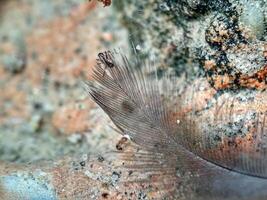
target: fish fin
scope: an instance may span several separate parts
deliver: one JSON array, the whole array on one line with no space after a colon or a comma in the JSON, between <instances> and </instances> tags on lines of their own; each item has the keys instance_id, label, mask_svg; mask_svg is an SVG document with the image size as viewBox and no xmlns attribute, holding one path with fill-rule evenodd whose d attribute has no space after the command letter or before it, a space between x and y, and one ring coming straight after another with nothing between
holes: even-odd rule
<instances>
[{"instance_id":1,"label":"fish fin","mask_svg":"<svg viewBox=\"0 0 267 200\"><path fill-rule=\"evenodd\" d=\"M107 52L106 60L102 55L100 60L94 69L92 76L93 80L87 83L89 93L92 98L109 116L114 123L124 134L129 136L133 141L143 147L143 148L158 152L172 152L176 151L176 144L172 137L169 135L170 122L166 112L165 106L162 102L162 97L157 84L154 83L158 81L156 72L152 65L148 62L142 62L139 58L135 62L131 62L123 54L116 52Z\"/></svg>"},{"instance_id":2,"label":"fish fin","mask_svg":"<svg viewBox=\"0 0 267 200\"><path fill-rule=\"evenodd\" d=\"M236 108L230 100L226 99L226 103L221 105L215 97L214 102L210 101L211 109L208 103L200 109L198 106L201 98L202 89L200 84L187 86L192 89L191 94L185 92L181 97L172 88L177 87L177 82L172 80L170 84L161 85L170 79L165 76L159 80L155 66L148 61L144 61L138 58L133 62L129 61L126 56L119 52L114 51L101 54L100 58L93 72L92 81L88 82L88 90L90 95L94 100L109 116L114 123L122 132L122 134L127 135L137 144L145 150L153 152L168 154L177 154L181 152L191 154L204 160L209 164L212 163L218 166L253 176L267 177L267 172L266 151L264 147L264 143L266 139L264 135L265 127L265 114L262 123L255 122L257 129L261 123L260 134L262 138L250 137L249 144L243 145L235 136L226 141L230 137L224 136L224 128L233 122L233 113ZM247 126L243 126L235 130L230 127L230 130L237 134L242 129L249 128L253 131L254 124ZM252 119L246 117L251 115L249 110L245 113L241 113L238 118L242 118L250 123ZM216 143L215 136L219 136L222 140ZM255 138L256 145L252 142ZM189 107L188 111L185 107ZM261 145L259 150L258 145ZM233 100L235 102L237 98Z\"/></svg>"},{"instance_id":3,"label":"fish fin","mask_svg":"<svg viewBox=\"0 0 267 200\"><path fill-rule=\"evenodd\" d=\"M177 161L175 156L166 156L166 154L160 153L151 152L139 149L141 148L135 145L134 147L132 146L125 151L119 151L109 152L103 155L103 159L105 163L109 163L111 165L112 173L119 176L119 180L116 184L118 190L124 198L129 199L177 199L177 193L179 186L180 182L176 175L176 167ZM101 172L102 176L106 173L108 177L112 176L109 171L111 170L106 170L106 172Z\"/></svg>"}]
</instances>

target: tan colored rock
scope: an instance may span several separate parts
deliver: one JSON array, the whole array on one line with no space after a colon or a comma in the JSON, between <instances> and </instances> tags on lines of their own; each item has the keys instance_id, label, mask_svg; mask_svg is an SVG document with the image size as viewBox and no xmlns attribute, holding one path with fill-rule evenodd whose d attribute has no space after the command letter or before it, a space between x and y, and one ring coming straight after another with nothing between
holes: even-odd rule
<instances>
[{"instance_id":1,"label":"tan colored rock","mask_svg":"<svg viewBox=\"0 0 267 200\"><path fill-rule=\"evenodd\" d=\"M52 123L53 125L59 132L67 135L75 133L81 133L88 132L92 127L92 125L90 119L90 110L95 106L93 102L90 100L84 100L82 101L68 104L63 106L57 110L55 112L52 117Z\"/></svg>"}]
</instances>

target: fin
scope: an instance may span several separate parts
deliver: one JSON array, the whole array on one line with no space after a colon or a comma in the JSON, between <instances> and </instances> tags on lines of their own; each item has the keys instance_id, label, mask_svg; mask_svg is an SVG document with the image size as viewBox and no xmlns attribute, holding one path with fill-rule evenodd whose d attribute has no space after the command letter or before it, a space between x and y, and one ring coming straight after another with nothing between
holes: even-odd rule
<instances>
[{"instance_id":1,"label":"fin","mask_svg":"<svg viewBox=\"0 0 267 200\"><path fill-rule=\"evenodd\" d=\"M208 161L225 168L249 175L267 178L267 153L265 144L267 144L266 129L266 111L264 111L267 101L258 101L255 99L245 101L240 97L244 94L235 94L226 92L216 97L212 97L210 101L206 105L201 108L198 106L201 93L201 91L198 86L192 86L193 90L193 97L189 100L179 100L180 102L184 102L188 101L190 106L186 114L177 116L180 122L180 125L177 130L176 140L184 147L191 152Z\"/></svg>"},{"instance_id":2,"label":"fin","mask_svg":"<svg viewBox=\"0 0 267 200\"><path fill-rule=\"evenodd\" d=\"M144 78L151 70L151 65L148 63L143 63L139 60L134 63L130 63L126 57L119 53L109 52L109 60L112 60L114 66L110 67L105 62L101 62L95 67L92 78L96 81L94 82L89 82L88 85L89 94L98 105L106 112L117 127L123 131L123 134L129 135L132 140L144 148L152 151L161 152L176 152L176 142L167 134L169 131L169 120L160 96L159 89L154 81L158 81L155 73L150 74L149 78ZM142 70L134 70L134 68L138 68L142 67Z\"/></svg>"},{"instance_id":3,"label":"fin","mask_svg":"<svg viewBox=\"0 0 267 200\"><path fill-rule=\"evenodd\" d=\"M267 193L266 194L267 180L260 178L237 173L215 165L186 152L181 152L175 155L170 154L158 153L141 150L139 146L128 146L127 150L111 152L104 154L101 163L104 167L100 167L101 171L95 174L101 174L102 180L110 180L109 183L115 182L109 179L115 174L120 178L113 185L110 189L109 194L115 187L123 199L148 199L161 200L161 199L172 200L180 199L193 200L252 200L256 199L261 200L266 199ZM97 158L90 161L95 165Z\"/></svg>"},{"instance_id":4,"label":"fin","mask_svg":"<svg viewBox=\"0 0 267 200\"><path fill-rule=\"evenodd\" d=\"M121 186L120 188L124 188L129 191L139 194L134 197L132 195L132 199L138 199L138 196L145 199L176 199L177 193L177 186L179 185L179 181L176 175L176 156L171 156L169 157L161 153L150 152L138 149L131 149L131 151L125 152L114 152L116 156L117 166L114 167L122 173ZM125 195L126 198L130 198L130 196Z\"/></svg>"},{"instance_id":5,"label":"fin","mask_svg":"<svg viewBox=\"0 0 267 200\"><path fill-rule=\"evenodd\" d=\"M130 62L124 55L119 52L106 52L106 56L102 56L94 70L92 77L93 81L88 82L88 90L90 95L93 99L109 116L114 123L121 131L123 135L129 135L132 141L138 145L142 149L156 156L157 153L165 157L164 163L172 160L169 155L176 156L177 160L176 167L183 169L187 172L194 174L194 178L188 178L189 184L193 191L200 196L209 195L215 199L219 197L223 199L233 196L239 199L246 199L242 195L243 190L252 182L255 186L250 188L251 195L246 197L256 197L267 194L263 191L256 195L255 188L263 189L267 185L267 180L256 177L267 177L266 168L267 164L264 151L256 152L256 148L246 149L245 145L238 148L224 148L221 152L221 145L225 144L223 138L217 145L213 140L214 134L216 135L221 124L231 123L234 108L231 102L236 101L225 98L223 104L220 98L217 99L213 96L212 100L206 102L204 107L198 106L201 99L201 86L197 83L181 93L174 89L178 84L177 79L171 80L167 76L160 80L158 79L155 67L148 62L142 61L137 57L134 62ZM143 170L150 172L158 168L153 168L154 160L151 166L147 164L147 160L141 160L148 157L138 156L134 156L133 164L125 167ZM219 185L226 187L238 185L237 189L233 188L230 190L219 189ZM244 117L248 113L247 111L239 117ZM164 171L164 165L157 169ZM169 165L173 169L173 163ZM145 162L139 165L138 162ZM208 112L214 108L213 112ZM174 173L172 177L177 177ZM184 177L179 179L184 181ZM258 128L259 123L255 124ZM146 179L149 183L151 180ZM261 124L265 125L265 121ZM190 199L187 195L186 199Z\"/></svg>"}]
</instances>

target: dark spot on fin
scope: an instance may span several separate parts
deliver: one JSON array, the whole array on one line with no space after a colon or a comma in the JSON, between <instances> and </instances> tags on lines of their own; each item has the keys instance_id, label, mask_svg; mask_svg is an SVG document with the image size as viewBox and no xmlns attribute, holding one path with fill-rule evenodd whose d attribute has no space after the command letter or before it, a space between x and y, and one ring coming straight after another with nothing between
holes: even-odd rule
<instances>
[{"instance_id":1,"label":"dark spot on fin","mask_svg":"<svg viewBox=\"0 0 267 200\"><path fill-rule=\"evenodd\" d=\"M131 106L131 103L127 101L123 101L121 105L123 110L124 111L129 113L133 113L135 109L133 106L132 104Z\"/></svg>"}]
</instances>

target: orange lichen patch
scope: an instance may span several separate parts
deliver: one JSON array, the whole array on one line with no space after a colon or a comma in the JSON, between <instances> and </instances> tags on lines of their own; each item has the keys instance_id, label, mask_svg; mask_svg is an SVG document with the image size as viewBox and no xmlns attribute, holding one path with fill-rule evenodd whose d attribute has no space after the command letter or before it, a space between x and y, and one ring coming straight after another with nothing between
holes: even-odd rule
<instances>
[{"instance_id":1,"label":"orange lichen patch","mask_svg":"<svg viewBox=\"0 0 267 200\"><path fill-rule=\"evenodd\" d=\"M264 68L251 76L241 76L240 79L240 85L249 88L262 89L266 89L267 87L266 81L267 75L267 64Z\"/></svg>"},{"instance_id":2,"label":"orange lichen patch","mask_svg":"<svg viewBox=\"0 0 267 200\"><path fill-rule=\"evenodd\" d=\"M212 78L214 78L214 88L217 89L224 89L228 88L232 83L233 85L234 78L226 74L224 75L218 75Z\"/></svg>"},{"instance_id":3,"label":"orange lichen patch","mask_svg":"<svg viewBox=\"0 0 267 200\"><path fill-rule=\"evenodd\" d=\"M56 110L52 117L52 123L55 128L60 132L64 134L81 133L88 132L92 127L92 125L90 121L90 109L94 107L95 105L92 101L88 100L84 100L82 101L66 105Z\"/></svg>"},{"instance_id":4,"label":"orange lichen patch","mask_svg":"<svg viewBox=\"0 0 267 200\"><path fill-rule=\"evenodd\" d=\"M48 23L40 23L27 38L28 65L26 71L27 75L33 84L38 85L42 84L43 74L39 72L48 72L51 79L60 83L75 84L77 77L87 74L88 69L95 64L95 57L96 53L91 52L96 52L100 45L100 41L95 35L99 35L100 27L96 21L87 26L80 24L92 14L91 10L95 7L95 2L91 3L86 3L82 4L77 8L73 10L70 16L58 18Z\"/></svg>"},{"instance_id":5,"label":"orange lichen patch","mask_svg":"<svg viewBox=\"0 0 267 200\"><path fill-rule=\"evenodd\" d=\"M254 74L249 76L244 74L242 74L239 76L235 77L227 74L221 75L215 75L211 77L207 77L208 80L212 83L213 87L217 90L221 90L239 86L239 87L252 88L260 90L266 89L267 87L266 81L267 75L267 66L265 66L265 67Z\"/></svg>"},{"instance_id":6,"label":"orange lichen patch","mask_svg":"<svg viewBox=\"0 0 267 200\"><path fill-rule=\"evenodd\" d=\"M206 60L204 64L205 69L209 70L213 69L216 65L215 61L213 60Z\"/></svg>"},{"instance_id":7,"label":"orange lichen patch","mask_svg":"<svg viewBox=\"0 0 267 200\"><path fill-rule=\"evenodd\" d=\"M233 37L234 32L228 26L227 28L227 24L222 21L214 21L209 29L208 28L207 35L208 35L207 40L210 43L224 45L225 41L230 38ZM226 48L226 46L224 46L221 48Z\"/></svg>"},{"instance_id":8,"label":"orange lichen patch","mask_svg":"<svg viewBox=\"0 0 267 200\"><path fill-rule=\"evenodd\" d=\"M212 86L217 90L231 89L248 88L254 88L260 90L267 88L266 73L266 44L263 42L247 43L249 44L239 43L241 44L226 47L222 46L227 43L219 40L215 42L220 44L222 48L221 50L225 53L226 57L222 56L222 54L218 52L214 54L208 59L204 61L203 66L206 73L207 78ZM222 39L226 37L218 37ZM217 37L209 39L216 39Z\"/></svg>"}]
</instances>

